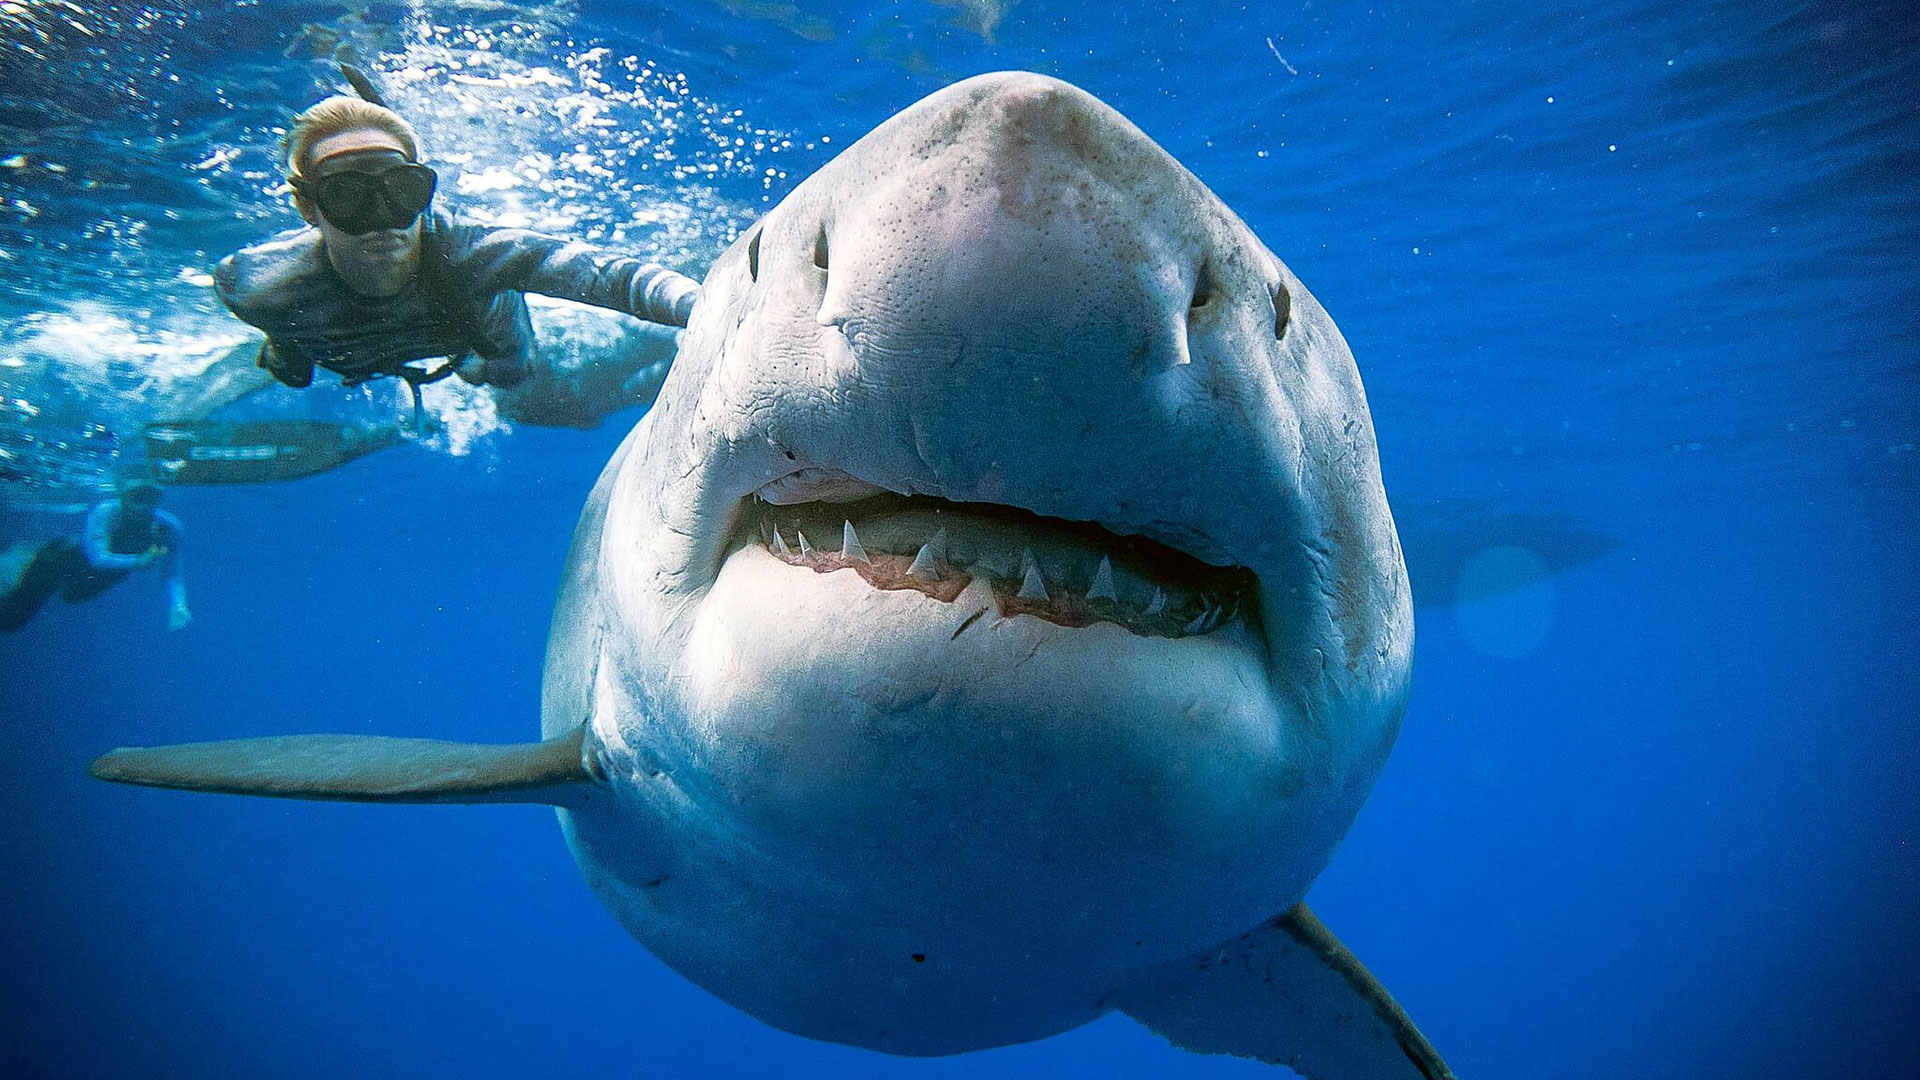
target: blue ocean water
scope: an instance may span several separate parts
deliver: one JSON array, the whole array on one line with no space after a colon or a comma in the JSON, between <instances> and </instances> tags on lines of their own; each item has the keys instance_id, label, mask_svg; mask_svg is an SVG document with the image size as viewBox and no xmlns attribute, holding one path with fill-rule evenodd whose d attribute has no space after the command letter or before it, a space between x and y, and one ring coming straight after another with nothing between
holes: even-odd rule
<instances>
[{"instance_id":1,"label":"blue ocean water","mask_svg":"<svg viewBox=\"0 0 1920 1080\"><path fill-rule=\"evenodd\" d=\"M476 213L634 246L695 275L762 210L884 117L957 77L1015 67L1073 80L1130 117L1216 190L1304 280L1343 328L1364 376L1421 603L1413 701L1393 760L1309 902L1396 994L1462 1077L1920 1076L1920 558L1920 20L1902 3L1077 4L1038 0L827 2L73 4L0 2L0 520L7 542L52 535L139 457L138 433L245 333L208 294L205 269L224 252L295 222L272 172L276 127L338 83L327 60L344 45L378 73ZM159 583L145 576L1 639L0 1074L11 1076L1258 1076L1279 1070L1176 1051L1121 1016L1039 1043L937 1061L898 1059L790 1037L751 1020L672 974L625 935L582 884L547 812L533 807L393 808L276 803L109 788L83 775L87 760L113 746L323 729L505 742L533 737L546 622L579 503L635 413L585 432L506 425L449 396L438 402L449 433L289 484L174 488L166 504L186 522L194 626L167 633ZM1468 587L1487 549L1520 550L1556 573L1494 596ZM399 409L397 398L314 389L301 407L364 415Z\"/></svg>"}]
</instances>

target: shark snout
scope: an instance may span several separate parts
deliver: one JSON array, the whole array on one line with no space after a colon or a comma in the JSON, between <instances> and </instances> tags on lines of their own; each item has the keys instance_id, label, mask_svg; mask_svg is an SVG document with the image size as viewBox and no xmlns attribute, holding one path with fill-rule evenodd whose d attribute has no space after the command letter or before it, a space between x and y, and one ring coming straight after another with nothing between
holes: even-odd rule
<instances>
[{"instance_id":1,"label":"shark snout","mask_svg":"<svg viewBox=\"0 0 1920 1080\"><path fill-rule=\"evenodd\" d=\"M726 312L721 382L736 415L710 477L739 499L757 491L771 504L880 492L1005 506L1152 539L1219 566L1250 565L1249 552L1290 532L1292 461L1290 404L1267 379L1287 332L1287 297L1277 262L1195 178L1114 111L1079 90L1040 75L985 77L940 103L924 127L869 136L913 145L856 148L835 183L806 185L750 233L709 280L706 308Z\"/></svg>"}]
</instances>

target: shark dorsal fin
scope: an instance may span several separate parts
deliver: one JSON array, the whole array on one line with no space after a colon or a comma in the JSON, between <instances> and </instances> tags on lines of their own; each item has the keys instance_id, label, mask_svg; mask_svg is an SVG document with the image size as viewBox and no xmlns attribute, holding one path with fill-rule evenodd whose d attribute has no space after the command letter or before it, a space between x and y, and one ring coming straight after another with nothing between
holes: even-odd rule
<instances>
[{"instance_id":1,"label":"shark dorsal fin","mask_svg":"<svg viewBox=\"0 0 1920 1080\"><path fill-rule=\"evenodd\" d=\"M586 744L586 729L582 727L543 742L515 744L474 744L422 739L326 734L271 737L115 750L96 759L88 769L94 777L119 783L183 790L297 799L394 803L542 803L571 806L596 779Z\"/></svg>"}]
</instances>

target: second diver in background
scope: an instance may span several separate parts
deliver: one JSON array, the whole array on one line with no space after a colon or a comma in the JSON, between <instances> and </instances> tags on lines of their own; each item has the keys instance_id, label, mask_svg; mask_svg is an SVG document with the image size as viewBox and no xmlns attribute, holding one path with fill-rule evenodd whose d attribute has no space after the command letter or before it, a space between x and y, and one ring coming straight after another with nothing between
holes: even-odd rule
<instances>
[{"instance_id":1,"label":"second diver in background","mask_svg":"<svg viewBox=\"0 0 1920 1080\"><path fill-rule=\"evenodd\" d=\"M32 548L15 548L3 557L13 571L0 594L0 633L11 633L23 627L56 592L69 604L78 604L99 596L137 570L158 566L164 572L169 603L168 628L180 630L191 622L178 553L184 530L176 517L158 509L162 489L150 483L136 482L123 489L118 498L106 499L92 507L79 538L59 537Z\"/></svg>"},{"instance_id":2,"label":"second diver in background","mask_svg":"<svg viewBox=\"0 0 1920 1080\"><path fill-rule=\"evenodd\" d=\"M297 117L286 139L287 169L296 207L309 225L230 255L214 270L216 289L229 309L268 335L258 363L282 383L296 387L310 385L316 366L335 372L349 385L392 375L417 386L455 372L468 383L509 389L527 380L533 366L535 337L523 292L565 298L670 326L684 326L700 289L697 282L672 270L591 246L517 229L468 224L432 205L439 177L420 161L419 141L409 123L388 108L355 98L339 96L323 100ZM433 370L409 365L442 357L448 362Z\"/></svg>"}]
</instances>

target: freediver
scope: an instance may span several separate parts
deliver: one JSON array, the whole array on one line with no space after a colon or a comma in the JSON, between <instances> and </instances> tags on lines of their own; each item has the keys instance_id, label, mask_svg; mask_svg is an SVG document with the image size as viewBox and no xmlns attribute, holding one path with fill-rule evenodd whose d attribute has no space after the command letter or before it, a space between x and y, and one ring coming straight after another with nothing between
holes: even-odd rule
<instances>
[{"instance_id":1,"label":"freediver","mask_svg":"<svg viewBox=\"0 0 1920 1080\"><path fill-rule=\"evenodd\" d=\"M36 547L7 552L7 561L21 567L17 577L0 595L0 633L11 633L23 627L56 592L69 604L78 604L97 597L137 570L158 566L165 576L168 601L168 628L181 630L191 622L178 551L185 532L176 516L158 509L162 493L157 485L139 480L124 487L116 498L103 499L90 510L80 537L57 537Z\"/></svg>"},{"instance_id":2,"label":"freediver","mask_svg":"<svg viewBox=\"0 0 1920 1080\"><path fill-rule=\"evenodd\" d=\"M284 143L288 183L306 225L221 260L213 274L218 294L232 312L268 335L257 362L284 385L306 387L318 366L339 374L346 386L384 377L403 377L413 389L417 414L419 386L455 373L470 384L509 389L529 378L536 341L523 292L533 292L606 308L667 326L684 327L699 291L699 282L668 269L588 245L513 228L492 228L466 223L433 204L439 177L420 160L419 140L408 122L382 105L348 96L326 98L295 118ZM441 357L447 362L431 370L410 364Z\"/></svg>"}]
</instances>

